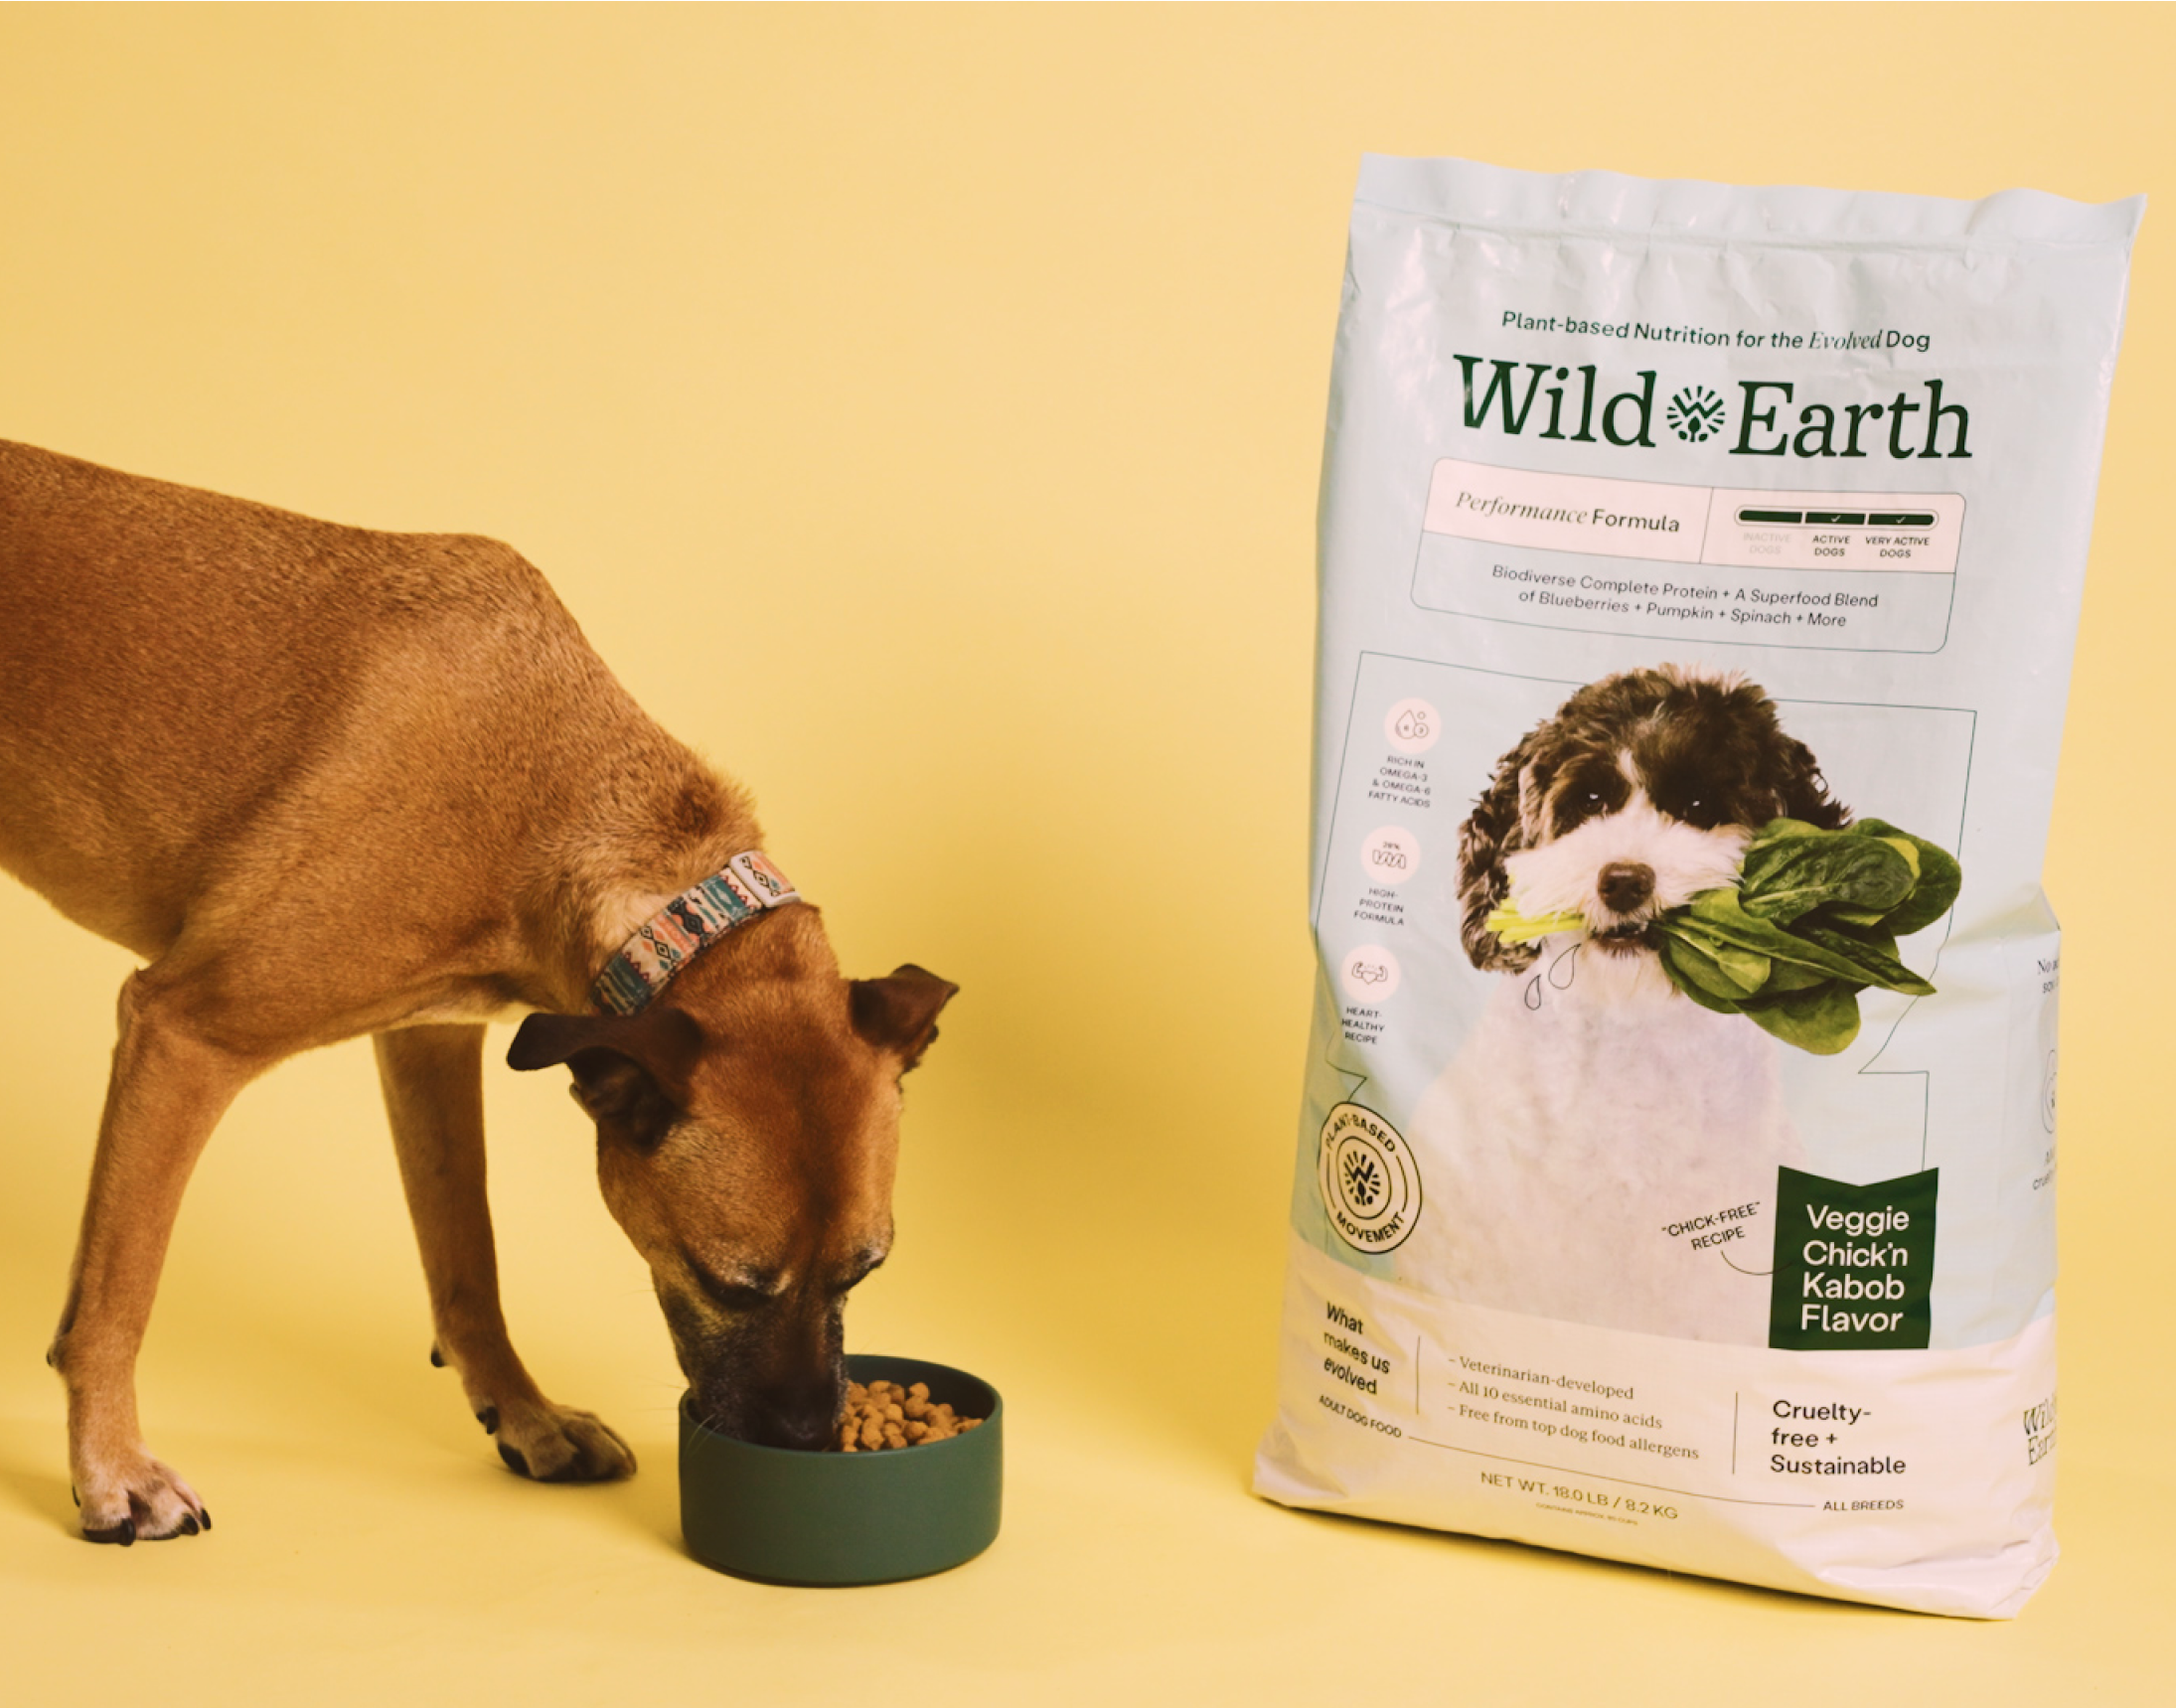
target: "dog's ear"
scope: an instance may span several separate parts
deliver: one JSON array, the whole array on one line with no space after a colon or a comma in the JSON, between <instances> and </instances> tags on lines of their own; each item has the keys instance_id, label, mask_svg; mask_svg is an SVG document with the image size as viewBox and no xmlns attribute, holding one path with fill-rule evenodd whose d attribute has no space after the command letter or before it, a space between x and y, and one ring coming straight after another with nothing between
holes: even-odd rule
<instances>
[{"instance_id":1,"label":"dog's ear","mask_svg":"<svg viewBox=\"0 0 2176 1708\"><path fill-rule=\"evenodd\" d=\"M1507 944L1485 926L1486 917L1507 898L1510 884L1503 856L1526 846L1521 809L1523 775L1532 755L1532 734L1499 760L1490 785L1459 832L1458 889L1461 906L1461 940L1474 966L1482 971L1518 972L1532 963L1539 955L1536 946Z\"/></svg>"},{"instance_id":2,"label":"dog's ear","mask_svg":"<svg viewBox=\"0 0 2176 1708\"><path fill-rule=\"evenodd\" d=\"M572 1095L600 1126L646 1150L656 1145L683 1112L673 1091L683 1087L702 1044L700 1025L682 1009L657 1005L633 1016L531 1013L521 1024L507 1054L509 1065L523 1072L564 1063L573 1073Z\"/></svg>"},{"instance_id":3,"label":"dog's ear","mask_svg":"<svg viewBox=\"0 0 2176 1708\"><path fill-rule=\"evenodd\" d=\"M853 981L850 990L850 1011L855 1031L872 1046L901 1054L903 1072L912 1068L937 1035L936 1016L960 988L916 966L907 963L882 979Z\"/></svg>"},{"instance_id":4,"label":"dog's ear","mask_svg":"<svg viewBox=\"0 0 2176 1708\"><path fill-rule=\"evenodd\" d=\"M1831 797L1817 761L1806 744L1787 736L1783 743L1782 815L1829 830L1839 829L1852 818L1849 808Z\"/></svg>"}]
</instances>

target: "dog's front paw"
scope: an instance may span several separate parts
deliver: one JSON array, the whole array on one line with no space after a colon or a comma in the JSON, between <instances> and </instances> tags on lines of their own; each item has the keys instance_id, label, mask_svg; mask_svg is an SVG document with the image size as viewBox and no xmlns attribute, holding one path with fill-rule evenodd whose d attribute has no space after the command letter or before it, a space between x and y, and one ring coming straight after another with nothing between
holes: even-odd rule
<instances>
[{"instance_id":1,"label":"dog's front paw","mask_svg":"<svg viewBox=\"0 0 2176 1708\"><path fill-rule=\"evenodd\" d=\"M631 1475L636 1468L635 1457L624 1441L594 1414L545 1402L496 1414L488 1409L482 1421L496 1437L500 1456L514 1472L541 1481L600 1481Z\"/></svg>"},{"instance_id":2,"label":"dog's front paw","mask_svg":"<svg viewBox=\"0 0 2176 1708\"><path fill-rule=\"evenodd\" d=\"M211 1516L196 1493L172 1469L139 1450L78 1467L73 1492L79 1508L82 1533L90 1541L128 1546L138 1540L161 1540L210 1530Z\"/></svg>"}]
</instances>

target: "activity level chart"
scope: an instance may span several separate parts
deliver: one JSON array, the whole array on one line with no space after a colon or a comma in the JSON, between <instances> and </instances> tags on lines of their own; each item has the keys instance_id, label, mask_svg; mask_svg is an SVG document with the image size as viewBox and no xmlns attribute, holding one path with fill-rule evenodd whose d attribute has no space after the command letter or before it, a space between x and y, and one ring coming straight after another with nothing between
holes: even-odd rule
<instances>
[{"instance_id":1,"label":"activity level chart","mask_svg":"<svg viewBox=\"0 0 2176 1708\"><path fill-rule=\"evenodd\" d=\"M1445 458L1433 470L1413 583L1415 603L1445 613L1524 625L1666 639L1725 640L1759 646L1919 653L1939 651L1946 638L1966 507L1958 494L1799 492L1719 488L1508 469Z\"/></svg>"}]
</instances>

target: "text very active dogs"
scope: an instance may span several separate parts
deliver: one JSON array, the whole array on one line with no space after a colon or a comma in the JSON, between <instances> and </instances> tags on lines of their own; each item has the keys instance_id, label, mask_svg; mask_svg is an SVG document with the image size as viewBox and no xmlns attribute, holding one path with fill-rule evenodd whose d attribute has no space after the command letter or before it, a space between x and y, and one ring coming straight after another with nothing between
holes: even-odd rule
<instances>
[{"instance_id":1,"label":"text very active dogs","mask_svg":"<svg viewBox=\"0 0 2176 1708\"><path fill-rule=\"evenodd\" d=\"M486 1015L531 1007L509 1057L517 1068L569 1065L575 1097L595 1120L603 1197L647 1262L698 1406L723 1431L786 1446L822 1446L843 1395L842 1300L889 1248L901 1073L918 1059L954 987L911 966L871 982L842 978L815 907L785 904L720 937L634 1014L586 1012L601 968L660 908L761 842L749 803L637 708L531 564L488 539L359 531L0 442L0 861L73 919L145 958L120 993L118 1041L66 1307L50 1356L68 1388L71 1463L86 1535L111 1542L193 1533L211 1521L195 1491L147 1449L139 1429L132 1372L178 1204L199 1152L236 1091L283 1056L372 1033L431 1302L437 1345L510 1467L544 1480L612 1477L634 1469L627 1447L595 1417L546 1400L508 1343L485 1194L480 1069Z\"/></svg>"},{"instance_id":2,"label":"text very active dogs","mask_svg":"<svg viewBox=\"0 0 2176 1708\"><path fill-rule=\"evenodd\" d=\"M1667 667L1627 672L1583 687L1498 762L1492 781L1460 834L1461 938L1475 967L1502 974L1477 1027L1415 1111L1413 1138L1428 1186L1428 1207L1400 1263L1413 1279L1471 1303L1606 1326L1705 1339L1766 1343L1767 1270L1778 1166L1804 1161L1782 1098L1775 1040L1743 1016L1714 1013L1681 997L1660 967L1652 920L1701 890L1733 883L1751 833L1780 815L1834 829L1847 822L1808 749L1784 731L1768 696L1744 680ZM1586 924L1532 944L1507 944L1486 926L1489 914L1512 895L1528 916L1575 910ZM1742 1238L1696 1249L1683 1224L1705 1215L1744 1229Z\"/></svg>"}]
</instances>

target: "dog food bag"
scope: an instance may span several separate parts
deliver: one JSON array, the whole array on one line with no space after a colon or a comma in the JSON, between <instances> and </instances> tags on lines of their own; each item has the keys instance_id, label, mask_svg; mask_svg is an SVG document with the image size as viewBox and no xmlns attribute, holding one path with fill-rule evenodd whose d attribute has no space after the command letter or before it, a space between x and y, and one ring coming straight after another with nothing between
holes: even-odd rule
<instances>
[{"instance_id":1,"label":"dog food bag","mask_svg":"<svg viewBox=\"0 0 2176 1708\"><path fill-rule=\"evenodd\" d=\"M1368 158L1358 181L1335 351L1320 522L1321 611L1311 907L1321 966L1296 1169L1278 1415L1259 1450L1256 1488L1273 1500L1901 1608L1976 1617L2013 1616L2051 1568L2058 1410L2054 1331L2058 933L2040 878L2103 427L2140 201L2093 207L2021 190L1974 203Z\"/></svg>"}]
</instances>

